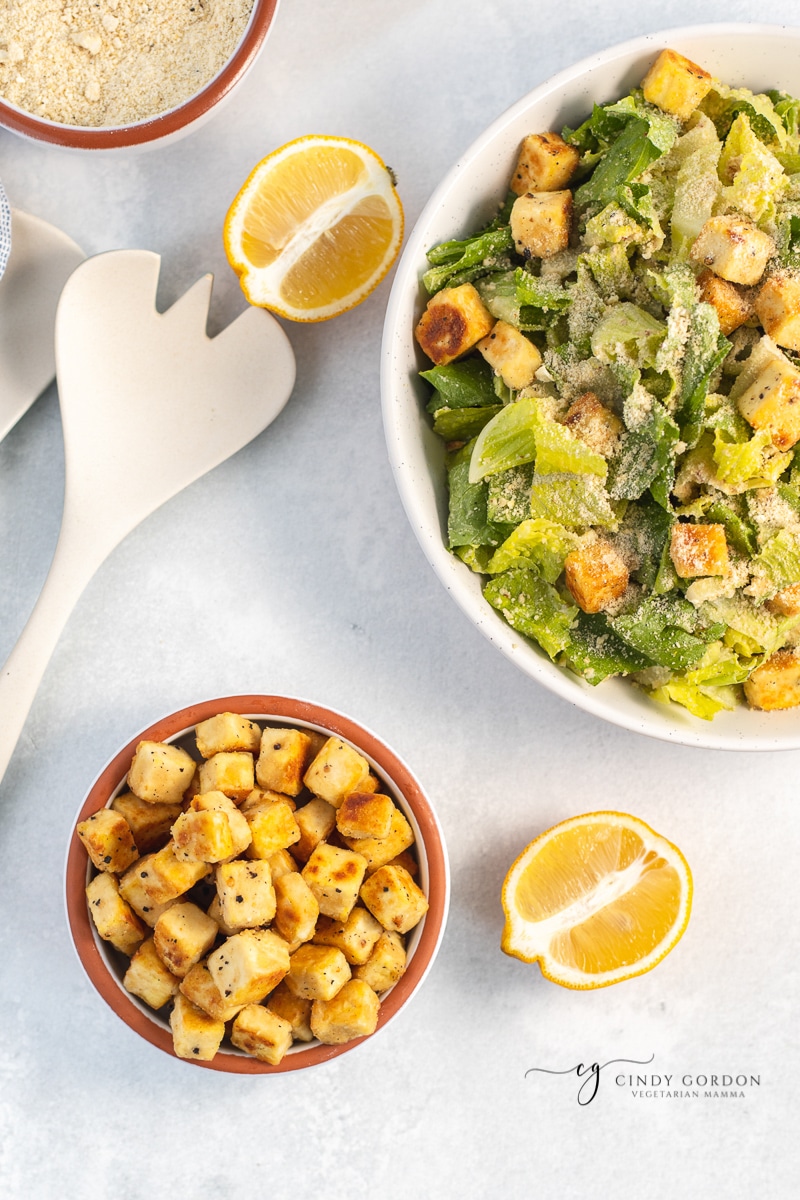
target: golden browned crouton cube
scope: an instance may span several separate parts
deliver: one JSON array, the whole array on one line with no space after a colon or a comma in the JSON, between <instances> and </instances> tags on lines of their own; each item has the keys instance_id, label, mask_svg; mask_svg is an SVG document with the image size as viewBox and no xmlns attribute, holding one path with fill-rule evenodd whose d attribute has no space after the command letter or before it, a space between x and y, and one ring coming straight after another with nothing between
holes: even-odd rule
<instances>
[{"instance_id":1,"label":"golden browned crouton cube","mask_svg":"<svg viewBox=\"0 0 800 1200\"><path fill-rule=\"evenodd\" d=\"M179 816L172 828L172 834L175 854L181 861L215 863L226 860L234 854L234 844L228 815L220 810L210 810L198 811L191 808Z\"/></svg>"},{"instance_id":2,"label":"golden browned crouton cube","mask_svg":"<svg viewBox=\"0 0 800 1200\"><path fill-rule=\"evenodd\" d=\"M168 804L152 803L141 800L130 791L117 796L113 801L111 808L125 818L130 828L136 846L140 854L159 848L168 838L171 827L181 811L179 804Z\"/></svg>"},{"instance_id":3,"label":"golden browned crouton cube","mask_svg":"<svg viewBox=\"0 0 800 1200\"><path fill-rule=\"evenodd\" d=\"M336 809L326 801L318 798L312 800L296 811L295 818L301 834L300 838L293 846L293 856L304 863L319 843L325 840L335 828Z\"/></svg>"},{"instance_id":4,"label":"golden browned crouton cube","mask_svg":"<svg viewBox=\"0 0 800 1200\"><path fill-rule=\"evenodd\" d=\"M313 892L300 874L295 871L290 873L281 874L275 881L276 908L274 926L278 933L289 943L306 941L312 936L319 914L319 906Z\"/></svg>"},{"instance_id":5,"label":"golden browned crouton cube","mask_svg":"<svg viewBox=\"0 0 800 1200\"><path fill-rule=\"evenodd\" d=\"M775 245L771 237L759 229L749 218L736 214L725 214L711 217L702 227L690 250L691 259L708 267L717 275L732 283L752 286L760 280L769 259L775 252Z\"/></svg>"},{"instance_id":6,"label":"golden browned crouton cube","mask_svg":"<svg viewBox=\"0 0 800 1200\"><path fill-rule=\"evenodd\" d=\"M405 933L416 926L428 910L427 898L408 873L401 867L387 865L379 869L366 880L361 890L361 899L376 919L388 930Z\"/></svg>"},{"instance_id":7,"label":"golden browned crouton cube","mask_svg":"<svg viewBox=\"0 0 800 1200\"><path fill-rule=\"evenodd\" d=\"M484 305L477 291L471 283L465 283L456 287L442 289L431 298L415 330L415 337L425 354L437 365L446 365L463 355L492 330L494 319Z\"/></svg>"},{"instance_id":8,"label":"golden browned crouton cube","mask_svg":"<svg viewBox=\"0 0 800 1200\"><path fill-rule=\"evenodd\" d=\"M569 552L564 563L566 585L578 606L586 613L597 613L607 608L624 593L628 585L629 573L624 562L613 546L603 540L599 539Z\"/></svg>"},{"instance_id":9,"label":"golden browned crouton cube","mask_svg":"<svg viewBox=\"0 0 800 1200\"><path fill-rule=\"evenodd\" d=\"M336 814L336 827L343 836L354 838L374 837L379 838L387 837L391 829L392 813L395 807L390 797L379 793L355 792L346 797Z\"/></svg>"},{"instance_id":10,"label":"golden browned crouton cube","mask_svg":"<svg viewBox=\"0 0 800 1200\"><path fill-rule=\"evenodd\" d=\"M368 960L375 944L383 932L382 926L364 907L356 906L344 922L325 917L320 917L312 939L316 944L334 946L342 951L350 965L362 965Z\"/></svg>"},{"instance_id":11,"label":"golden browned crouton cube","mask_svg":"<svg viewBox=\"0 0 800 1200\"><path fill-rule=\"evenodd\" d=\"M755 380L737 400L739 411L753 428L769 430L773 445L782 452L790 449L800 438L800 372L782 355L776 355L767 361Z\"/></svg>"},{"instance_id":12,"label":"golden browned crouton cube","mask_svg":"<svg viewBox=\"0 0 800 1200\"><path fill-rule=\"evenodd\" d=\"M729 572L729 559L724 527L718 524L708 525L698 525L686 523L676 523L671 530L670 556L676 572L680 578L692 578L704 576L723 576Z\"/></svg>"},{"instance_id":13,"label":"golden browned crouton cube","mask_svg":"<svg viewBox=\"0 0 800 1200\"><path fill-rule=\"evenodd\" d=\"M270 867L273 882L284 874L296 872L298 868L295 860L287 850L279 850L268 857L267 861Z\"/></svg>"},{"instance_id":14,"label":"golden browned crouton cube","mask_svg":"<svg viewBox=\"0 0 800 1200\"><path fill-rule=\"evenodd\" d=\"M777 614L785 616L795 616L800 615L800 583L795 583L777 593L767 604L768 609Z\"/></svg>"},{"instance_id":15,"label":"golden browned crouton cube","mask_svg":"<svg viewBox=\"0 0 800 1200\"><path fill-rule=\"evenodd\" d=\"M412 877L416 877L419 871L419 867L417 862L413 855L408 851L404 851L388 862L380 865L394 865L401 866L408 871ZM372 873L371 867L367 873Z\"/></svg>"},{"instance_id":16,"label":"golden browned crouton cube","mask_svg":"<svg viewBox=\"0 0 800 1200\"><path fill-rule=\"evenodd\" d=\"M490 333L478 342L476 347L483 357L508 388L518 390L528 386L533 382L536 372L542 364L542 357L537 347L522 333L512 325L500 320L495 325Z\"/></svg>"},{"instance_id":17,"label":"golden browned crouton cube","mask_svg":"<svg viewBox=\"0 0 800 1200\"><path fill-rule=\"evenodd\" d=\"M154 903L163 903L182 895L213 870L211 865L203 862L180 859L176 855L174 842L170 842L151 857L146 878L147 890Z\"/></svg>"},{"instance_id":18,"label":"golden browned crouton cube","mask_svg":"<svg viewBox=\"0 0 800 1200\"><path fill-rule=\"evenodd\" d=\"M337 737L331 737L312 761L304 777L305 784L315 796L324 800L338 808L347 795L359 789L361 784L369 777L369 762L351 746Z\"/></svg>"},{"instance_id":19,"label":"golden browned crouton cube","mask_svg":"<svg viewBox=\"0 0 800 1200\"><path fill-rule=\"evenodd\" d=\"M641 82L646 101L685 122L710 90L713 80L712 76L698 65L671 49L662 50Z\"/></svg>"},{"instance_id":20,"label":"golden browned crouton cube","mask_svg":"<svg viewBox=\"0 0 800 1200\"><path fill-rule=\"evenodd\" d=\"M266 789L255 787L239 805L239 810L244 814L254 808L258 808L265 804L281 802L288 805L294 812L297 807L295 799L285 794Z\"/></svg>"},{"instance_id":21,"label":"golden browned crouton cube","mask_svg":"<svg viewBox=\"0 0 800 1200\"><path fill-rule=\"evenodd\" d=\"M239 931L236 927L230 926L225 922L220 901L219 896L215 894L207 910L208 915L217 925L221 934L226 937L228 937Z\"/></svg>"},{"instance_id":22,"label":"golden browned crouton cube","mask_svg":"<svg viewBox=\"0 0 800 1200\"><path fill-rule=\"evenodd\" d=\"M407 958L402 936L396 932L386 931L379 938L368 961L354 971L354 977L363 980L377 993L381 993L394 985L405 971Z\"/></svg>"},{"instance_id":23,"label":"golden browned crouton cube","mask_svg":"<svg viewBox=\"0 0 800 1200\"><path fill-rule=\"evenodd\" d=\"M278 851L286 849L300 840L301 832L292 808L282 800L274 802L266 802L258 806L250 808L244 815L250 829L251 843L247 851L248 857L255 859L266 859Z\"/></svg>"},{"instance_id":24,"label":"golden browned crouton cube","mask_svg":"<svg viewBox=\"0 0 800 1200\"><path fill-rule=\"evenodd\" d=\"M164 965L156 951L153 938L149 937L139 948L133 956L123 979L123 986L130 992L141 998L147 1005L156 1010L160 1008L177 993L180 980Z\"/></svg>"},{"instance_id":25,"label":"golden browned crouton cube","mask_svg":"<svg viewBox=\"0 0 800 1200\"><path fill-rule=\"evenodd\" d=\"M157 803L175 804L180 803L195 774L196 764L187 752L176 746L165 743L142 741L137 746L127 778L128 785L133 793L142 800Z\"/></svg>"},{"instance_id":26,"label":"golden browned crouton cube","mask_svg":"<svg viewBox=\"0 0 800 1200\"><path fill-rule=\"evenodd\" d=\"M547 192L565 189L577 167L580 157L578 150L567 143L555 131L541 134L530 134L523 140L518 160L510 184L510 190L519 195L531 192Z\"/></svg>"},{"instance_id":27,"label":"golden browned crouton cube","mask_svg":"<svg viewBox=\"0 0 800 1200\"><path fill-rule=\"evenodd\" d=\"M772 711L789 709L800 705L800 650L786 648L779 650L753 671L743 685L746 699L750 707L767 711Z\"/></svg>"},{"instance_id":28,"label":"golden browned crouton cube","mask_svg":"<svg viewBox=\"0 0 800 1200\"><path fill-rule=\"evenodd\" d=\"M178 902L176 897L163 902L153 901L153 894L159 894L162 885L150 868L151 862L155 855L151 854L138 860L119 880L119 892L141 919L152 928L164 911Z\"/></svg>"},{"instance_id":29,"label":"golden browned crouton cube","mask_svg":"<svg viewBox=\"0 0 800 1200\"><path fill-rule=\"evenodd\" d=\"M144 939L146 928L129 905L120 895L118 883L115 877L107 873L100 873L87 885L86 894L90 913L101 938L108 941L124 954L131 956L138 948Z\"/></svg>"},{"instance_id":30,"label":"golden browned crouton cube","mask_svg":"<svg viewBox=\"0 0 800 1200\"><path fill-rule=\"evenodd\" d=\"M607 458L616 452L623 427L621 421L599 399L595 393L590 391L583 394L571 404L562 422L572 433L597 453Z\"/></svg>"},{"instance_id":31,"label":"golden browned crouton cube","mask_svg":"<svg viewBox=\"0 0 800 1200\"><path fill-rule=\"evenodd\" d=\"M174 905L161 915L154 928L155 947L162 961L174 975L183 978L194 964L202 958L215 942L218 932L217 924L194 903L185 902Z\"/></svg>"},{"instance_id":32,"label":"golden browned crouton cube","mask_svg":"<svg viewBox=\"0 0 800 1200\"><path fill-rule=\"evenodd\" d=\"M747 295L736 286L707 269L702 272L697 281L700 289L701 300L712 305L717 313L721 333L727 336L749 320L753 313L753 306Z\"/></svg>"},{"instance_id":33,"label":"golden browned crouton cube","mask_svg":"<svg viewBox=\"0 0 800 1200\"><path fill-rule=\"evenodd\" d=\"M773 276L765 281L757 295L754 303L755 311L766 333L779 345L795 352L800 352L800 277L782 273Z\"/></svg>"},{"instance_id":34,"label":"golden browned crouton cube","mask_svg":"<svg viewBox=\"0 0 800 1200\"><path fill-rule=\"evenodd\" d=\"M232 1005L223 999L212 978L206 962L200 961L192 966L184 978L178 981L181 992L197 1007L215 1019L226 1022L234 1018L243 1005Z\"/></svg>"},{"instance_id":35,"label":"golden browned crouton cube","mask_svg":"<svg viewBox=\"0 0 800 1200\"><path fill-rule=\"evenodd\" d=\"M346 919L355 904L366 870L367 862L359 853L322 843L316 847L302 871L302 875L315 897L322 914L341 920Z\"/></svg>"},{"instance_id":36,"label":"golden browned crouton cube","mask_svg":"<svg viewBox=\"0 0 800 1200\"><path fill-rule=\"evenodd\" d=\"M292 1045L292 1024L264 1006L257 1004L251 1004L244 1007L235 1018L231 1032L231 1040L233 1045L250 1055L271 1065L278 1065Z\"/></svg>"},{"instance_id":37,"label":"golden browned crouton cube","mask_svg":"<svg viewBox=\"0 0 800 1200\"><path fill-rule=\"evenodd\" d=\"M351 977L351 971L344 954L337 947L309 944L303 944L291 955L290 969L285 979L286 988L296 996L307 999L331 999Z\"/></svg>"},{"instance_id":38,"label":"golden browned crouton cube","mask_svg":"<svg viewBox=\"0 0 800 1200\"><path fill-rule=\"evenodd\" d=\"M414 844L413 830L403 813L396 806L393 810L390 832L386 838L345 839L348 846L366 859L368 873L369 873L388 863Z\"/></svg>"},{"instance_id":39,"label":"golden browned crouton cube","mask_svg":"<svg viewBox=\"0 0 800 1200\"><path fill-rule=\"evenodd\" d=\"M573 202L571 190L526 193L515 201L511 211L510 220L511 232L517 252L526 258L534 257L543 258L551 257L568 247L569 242Z\"/></svg>"},{"instance_id":40,"label":"golden browned crouton cube","mask_svg":"<svg viewBox=\"0 0 800 1200\"><path fill-rule=\"evenodd\" d=\"M276 897L268 862L258 861L238 861L219 866L216 870L216 884L223 920L227 928L237 932L245 928L253 928L269 924L276 913Z\"/></svg>"},{"instance_id":41,"label":"golden browned crouton cube","mask_svg":"<svg viewBox=\"0 0 800 1200\"><path fill-rule=\"evenodd\" d=\"M311 740L306 733L293 729L268 728L263 731L260 743L260 751L256 766L256 777L261 787L291 796L297 796L303 787L303 775L310 759Z\"/></svg>"},{"instance_id":42,"label":"golden browned crouton cube","mask_svg":"<svg viewBox=\"0 0 800 1200\"><path fill-rule=\"evenodd\" d=\"M310 1027L310 1016L312 1001L301 997L294 996L283 981L269 997L266 1007L291 1024L293 1039L305 1042L311 1042L314 1036Z\"/></svg>"},{"instance_id":43,"label":"golden browned crouton cube","mask_svg":"<svg viewBox=\"0 0 800 1200\"><path fill-rule=\"evenodd\" d=\"M312 1006L310 1022L312 1031L319 1041L325 1044L340 1044L373 1033L377 1026L380 1004L379 998L363 979L352 979L346 983L332 1000L315 1000Z\"/></svg>"},{"instance_id":44,"label":"golden browned crouton cube","mask_svg":"<svg viewBox=\"0 0 800 1200\"><path fill-rule=\"evenodd\" d=\"M276 934L266 930L245 930L230 937L208 957L207 964L211 976L221 995L229 1004L259 1003L288 973L290 962L289 951L285 941Z\"/></svg>"},{"instance_id":45,"label":"golden browned crouton cube","mask_svg":"<svg viewBox=\"0 0 800 1200\"><path fill-rule=\"evenodd\" d=\"M233 842L233 857L237 856L250 845L251 837L249 825L235 802L221 791L211 791L199 794L192 798L189 808L197 812L218 810L224 812L228 818Z\"/></svg>"},{"instance_id":46,"label":"golden browned crouton cube","mask_svg":"<svg viewBox=\"0 0 800 1200\"><path fill-rule=\"evenodd\" d=\"M253 754L241 751L235 752L218 752L199 766L200 793L221 792L231 798L243 800L252 790L255 783Z\"/></svg>"},{"instance_id":47,"label":"golden browned crouton cube","mask_svg":"<svg viewBox=\"0 0 800 1200\"><path fill-rule=\"evenodd\" d=\"M197 749L204 759L208 759L221 752L247 751L253 754L258 752L261 736L261 729L255 722L236 714L225 712L199 723L195 729Z\"/></svg>"},{"instance_id":48,"label":"golden browned crouton cube","mask_svg":"<svg viewBox=\"0 0 800 1200\"><path fill-rule=\"evenodd\" d=\"M76 831L94 865L98 870L119 873L123 872L139 857L130 827L124 817L108 808L103 808L86 819L78 823Z\"/></svg>"},{"instance_id":49,"label":"golden browned crouton cube","mask_svg":"<svg viewBox=\"0 0 800 1200\"><path fill-rule=\"evenodd\" d=\"M198 1008L179 992L176 996L174 1006L170 1016L170 1026L172 1031L174 1052L179 1058L207 1061L213 1059L218 1050L225 1032L225 1023L210 1016Z\"/></svg>"}]
</instances>

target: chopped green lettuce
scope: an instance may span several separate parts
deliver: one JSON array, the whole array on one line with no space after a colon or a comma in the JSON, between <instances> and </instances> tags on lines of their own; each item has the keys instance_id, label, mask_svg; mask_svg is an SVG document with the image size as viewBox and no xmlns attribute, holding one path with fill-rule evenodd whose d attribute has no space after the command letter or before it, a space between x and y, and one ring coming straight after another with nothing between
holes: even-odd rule
<instances>
[{"instance_id":1,"label":"chopped green lettuce","mask_svg":"<svg viewBox=\"0 0 800 1200\"><path fill-rule=\"evenodd\" d=\"M572 529L580 529L596 526L608 529L616 529L619 519L599 476L592 474L553 474L545 475L535 472L532 482L530 512L532 517L547 519Z\"/></svg>"},{"instance_id":2,"label":"chopped green lettuce","mask_svg":"<svg viewBox=\"0 0 800 1200\"><path fill-rule=\"evenodd\" d=\"M454 240L443 243L427 252L432 266L422 277L423 286L431 296L446 286L453 287L472 280L489 271L506 265L507 255L513 248L513 240L509 226L505 225L460 241Z\"/></svg>"},{"instance_id":3,"label":"chopped green lettuce","mask_svg":"<svg viewBox=\"0 0 800 1200\"><path fill-rule=\"evenodd\" d=\"M538 418L540 401L535 398L525 398L506 405L481 431L475 443L469 469L469 483L476 484L487 476L534 460L536 456L536 426Z\"/></svg>"},{"instance_id":4,"label":"chopped green lettuce","mask_svg":"<svg viewBox=\"0 0 800 1200\"><path fill-rule=\"evenodd\" d=\"M657 320L647 311L630 302L623 302L609 308L606 314L595 327L591 337L591 348L594 356L604 362L615 362L621 358L639 366L655 366L657 354L666 332L666 324Z\"/></svg>"},{"instance_id":5,"label":"chopped green lettuce","mask_svg":"<svg viewBox=\"0 0 800 1200\"><path fill-rule=\"evenodd\" d=\"M577 535L563 526L547 519L538 518L524 520L494 553L486 569L489 574L498 574L514 566L536 566L546 582L554 584L562 573L566 556L578 545Z\"/></svg>"},{"instance_id":6,"label":"chopped green lettuce","mask_svg":"<svg viewBox=\"0 0 800 1200\"><path fill-rule=\"evenodd\" d=\"M492 522L489 518L487 508L487 487L485 483L472 484L469 480L469 472L472 442L451 457L448 470L449 498L448 533L448 544L451 549L461 546L483 545L496 546L502 543L511 531L510 526Z\"/></svg>"},{"instance_id":7,"label":"chopped green lettuce","mask_svg":"<svg viewBox=\"0 0 800 1200\"><path fill-rule=\"evenodd\" d=\"M621 638L654 664L680 671L698 662L704 655L707 642L717 640L724 632L724 625L713 623L706 628L694 606L679 596L647 597L632 614L619 616L611 621L612 627Z\"/></svg>"},{"instance_id":8,"label":"chopped green lettuce","mask_svg":"<svg viewBox=\"0 0 800 1200\"><path fill-rule=\"evenodd\" d=\"M580 611L570 633L570 641L565 653L567 666L594 686L611 676L639 671L651 665L649 660L618 636L604 614L587 614Z\"/></svg>"},{"instance_id":9,"label":"chopped green lettuce","mask_svg":"<svg viewBox=\"0 0 800 1200\"><path fill-rule=\"evenodd\" d=\"M786 191L786 178L783 167L775 156L754 133L747 115L741 111L734 121L726 139L719 163L719 173L723 181L730 179L730 183L721 190L721 202L729 209L735 209L757 222L774 219L777 203Z\"/></svg>"},{"instance_id":10,"label":"chopped green lettuce","mask_svg":"<svg viewBox=\"0 0 800 1200\"><path fill-rule=\"evenodd\" d=\"M570 645L569 628L577 613L577 608L564 604L555 588L544 580L536 570L524 567L516 567L490 579L484 589L484 596L492 606L499 610L513 628L536 641L552 660Z\"/></svg>"},{"instance_id":11,"label":"chopped green lettuce","mask_svg":"<svg viewBox=\"0 0 800 1200\"><path fill-rule=\"evenodd\" d=\"M420 372L421 377L436 389L427 407L427 412L434 413L440 408L472 408L496 404L496 399L493 387L493 371L482 357L472 357Z\"/></svg>"}]
</instances>

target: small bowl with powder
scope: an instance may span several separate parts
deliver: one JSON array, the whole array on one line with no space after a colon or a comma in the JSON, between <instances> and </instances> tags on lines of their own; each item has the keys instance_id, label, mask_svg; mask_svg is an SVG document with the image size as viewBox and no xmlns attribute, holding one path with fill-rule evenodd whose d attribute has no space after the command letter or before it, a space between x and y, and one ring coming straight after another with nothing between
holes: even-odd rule
<instances>
[{"instance_id":1,"label":"small bowl with powder","mask_svg":"<svg viewBox=\"0 0 800 1200\"><path fill-rule=\"evenodd\" d=\"M145 147L179 137L209 118L249 71L262 49L278 6L278 0L47 0L10 0L0 7L0 126L38 141L71 148L96 150Z\"/></svg>"}]
</instances>

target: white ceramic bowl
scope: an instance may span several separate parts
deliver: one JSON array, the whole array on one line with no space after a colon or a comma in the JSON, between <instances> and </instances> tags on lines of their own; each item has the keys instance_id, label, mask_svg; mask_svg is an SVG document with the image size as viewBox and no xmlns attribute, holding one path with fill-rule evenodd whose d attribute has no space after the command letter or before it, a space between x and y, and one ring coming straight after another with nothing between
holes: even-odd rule
<instances>
[{"instance_id":1,"label":"white ceramic bowl","mask_svg":"<svg viewBox=\"0 0 800 1200\"><path fill-rule=\"evenodd\" d=\"M411 233L397 271L388 306L384 331L381 385L385 429L390 459L405 509L425 553L444 586L481 632L532 678L579 707L620 726L658 738L694 746L746 750L800 749L800 710L768 714L743 709L719 714L710 724L693 717L681 707L659 705L623 679L609 679L596 688L549 661L540 649L515 632L481 596L481 579L446 550L444 542L447 508L443 443L431 430L423 405L429 392L416 373L430 365L413 340L413 329L427 299L419 280L427 265L425 250L448 238L467 235L492 218L506 191L522 138L529 133L579 124L590 113L593 102L603 103L619 98L640 82L657 53L665 46L676 49L731 85L759 91L776 88L800 95L800 29L775 26L719 24L667 30L631 40L579 62L530 92L495 121L460 158L432 196Z\"/></svg>"}]
</instances>

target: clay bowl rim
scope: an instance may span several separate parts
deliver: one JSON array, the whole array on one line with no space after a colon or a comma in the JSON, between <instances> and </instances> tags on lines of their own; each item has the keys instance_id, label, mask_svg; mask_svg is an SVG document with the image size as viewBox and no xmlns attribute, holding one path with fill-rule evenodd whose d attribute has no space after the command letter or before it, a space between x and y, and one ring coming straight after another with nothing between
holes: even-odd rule
<instances>
[{"instance_id":1,"label":"clay bowl rim","mask_svg":"<svg viewBox=\"0 0 800 1200\"><path fill-rule=\"evenodd\" d=\"M78 150L101 150L144 147L184 131L211 112L242 80L262 50L281 0L256 0L245 31L231 57L206 86L178 106L137 122L116 126L91 127L64 124L41 118L0 99L0 126L40 143Z\"/></svg>"},{"instance_id":2,"label":"clay bowl rim","mask_svg":"<svg viewBox=\"0 0 800 1200\"><path fill-rule=\"evenodd\" d=\"M420 988L441 946L449 904L449 866L442 830L431 805L408 765L373 732L342 713L303 699L276 695L246 694L206 700L183 708L158 720L127 742L109 761L90 788L73 823L67 853L65 873L65 901L70 935L81 966L98 994L131 1030L179 1062L232 1074L258 1075L287 1073L329 1061L375 1037L394 1018ZM310 1044L308 1048L291 1052L276 1066L222 1049L212 1061L200 1062L176 1058L169 1027L126 992L104 957L90 919L84 891L87 879L88 857L74 830L77 823L106 805L123 782L136 746L140 740L171 740L194 727L199 722L226 710L264 720L277 718L321 729L346 739L363 752L386 779L419 829L421 869L427 869L429 910L422 923L404 975L382 999L377 1029L374 1034L339 1045Z\"/></svg>"}]
</instances>

